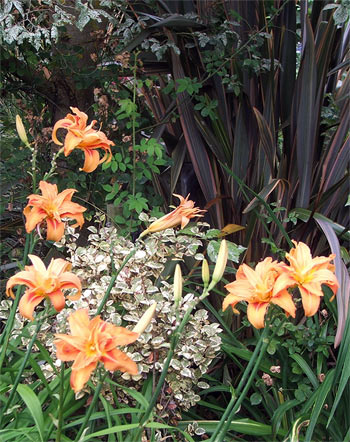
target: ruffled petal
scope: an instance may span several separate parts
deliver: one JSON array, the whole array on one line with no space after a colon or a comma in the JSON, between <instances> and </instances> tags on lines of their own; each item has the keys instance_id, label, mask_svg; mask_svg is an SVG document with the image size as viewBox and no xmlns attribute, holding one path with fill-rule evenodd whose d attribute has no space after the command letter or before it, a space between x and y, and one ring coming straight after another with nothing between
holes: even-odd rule
<instances>
[{"instance_id":1,"label":"ruffled petal","mask_svg":"<svg viewBox=\"0 0 350 442\"><path fill-rule=\"evenodd\" d=\"M85 159L83 168L81 170L88 173L92 172L98 167L99 161L99 154L97 150L84 149Z\"/></svg>"},{"instance_id":2,"label":"ruffled petal","mask_svg":"<svg viewBox=\"0 0 350 442\"><path fill-rule=\"evenodd\" d=\"M259 329L264 327L264 319L269 303L262 303L256 302L258 303L249 303L247 309L247 316L249 321L255 328Z\"/></svg>"},{"instance_id":3,"label":"ruffled petal","mask_svg":"<svg viewBox=\"0 0 350 442\"><path fill-rule=\"evenodd\" d=\"M230 294L226 296L223 301L222 310L225 311L230 304L232 308L235 313L239 313L237 309L234 308L236 304L242 300L241 298L235 295L231 294Z\"/></svg>"},{"instance_id":4,"label":"ruffled petal","mask_svg":"<svg viewBox=\"0 0 350 442\"><path fill-rule=\"evenodd\" d=\"M67 118L68 116L67 117L56 122L53 129L52 135L52 139L56 145L63 145L63 143L58 140L56 134L58 129L62 128L67 129L73 125L74 125L74 120Z\"/></svg>"},{"instance_id":5,"label":"ruffled petal","mask_svg":"<svg viewBox=\"0 0 350 442\"><path fill-rule=\"evenodd\" d=\"M105 354L99 359L103 362L106 369L112 371L119 370L128 373L132 375L137 375L138 371L137 364L130 358L124 353L118 349L114 349Z\"/></svg>"},{"instance_id":6,"label":"ruffled petal","mask_svg":"<svg viewBox=\"0 0 350 442\"><path fill-rule=\"evenodd\" d=\"M70 379L70 383L71 387L74 391L76 393L83 389L84 386L88 381L91 375L91 374L95 369L97 365L97 362L94 362L89 365L81 369L72 369L71 377Z\"/></svg>"},{"instance_id":7,"label":"ruffled petal","mask_svg":"<svg viewBox=\"0 0 350 442\"><path fill-rule=\"evenodd\" d=\"M286 290L283 290L279 292L278 296L273 297L270 302L275 304L279 306L287 312L290 316L295 317L296 308L291 294Z\"/></svg>"},{"instance_id":8,"label":"ruffled petal","mask_svg":"<svg viewBox=\"0 0 350 442\"><path fill-rule=\"evenodd\" d=\"M69 156L69 155L74 149L78 147L82 140L82 138L78 136L75 136L72 131L68 132L65 139L64 148L64 154L65 156Z\"/></svg>"},{"instance_id":9,"label":"ruffled petal","mask_svg":"<svg viewBox=\"0 0 350 442\"><path fill-rule=\"evenodd\" d=\"M72 266L71 263L61 258L56 258L58 259L52 259L50 263L48 268L48 272L58 276L62 275L65 272L71 269Z\"/></svg>"},{"instance_id":10,"label":"ruffled petal","mask_svg":"<svg viewBox=\"0 0 350 442\"><path fill-rule=\"evenodd\" d=\"M53 306L57 312L60 312L65 306L65 299L63 294L61 290L57 290L57 291L47 294L47 298L49 298Z\"/></svg>"},{"instance_id":11,"label":"ruffled petal","mask_svg":"<svg viewBox=\"0 0 350 442\"><path fill-rule=\"evenodd\" d=\"M60 286L61 290L70 288L77 289L77 293L73 295L67 296L67 299L73 300L77 300L80 299L81 295L82 288L80 279L74 274L70 272L66 272L62 274L61 274L58 279Z\"/></svg>"},{"instance_id":12,"label":"ruffled petal","mask_svg":"<svg viewBox=\"0 0 350 442\"><path fill-rule=\"evenodd\" d=\"M65 223L61 221L57 221L57 220L52 218L48 218L46 219L47 225L47 235L46 239L49 240L56 241L54 242L60 241L64 234L65 224Z\"/></svg>"},{"instance_id":13,"label":"ruffled petal","mask_svg":"<svg viewBox=\"0 0 350 442\"><path fill-rule=\"evenodd\" d=\"M23 213L26 219L25 227L28 234L29 233L35 229L37 225L41 223L47 216L47 214L42 208L38 207L32 207L32 209L29 205L24 208Z\"/></svg>"},{"instance_id":14,"label":"ruffled petal","mask_svg":"<svg viewBox=\"0 0 350 442\"><path fill-rule=\"evenodd\" d=\"M46 274L47 270L45 265L41 259L35 255L29 254L28 256L30 259L32 263L34 268L37 272L42 274Z\"/></svg>"},{"instance_id":15,"label":"ruffled petal","mask_svg":"<svg viewBox=\"0 0 350 442\"><path fill-rule=\"evenodd\" d=\"M110 335L111 339L108 340L108 346L107 344L103 350L108 351L117 346L122 346L127 345L135 341L139 336L139 334L131 331L123 327L118 327L108 323L104 322L103 326L102 326L100 331Z\"/></svg>"},{"instance_id":16,"label":"ruffled petal","mask_svg":"<svg viewBox=\"0 0 350 442\"><path fill-rule=\"evenodd\" d=\"M69 322L70 328L72 335L77 336L84 337L82 338L88 339L90 333L89 326L90 321L89 320L88 309L80 309L72 313L69 317Z\"/></svg>"},{"instance_id":17,"label":"ruffled petal","mask_svg":"<svg viewBox=\"0 0 350 442\"><path fill-rule=\"evenodd\" d=\"M41 296L37 296L33 290L27 290L20 300L19 305L19 313L24 317L31 320L34 320L33 313L35 308L44 298Z\"/></svg>"},{"instance_id":18,"label":"ruffled petal","mask_svg":"<svg viewBox=\"0 0 350 442\"><path fill-rule=\"evenodd\" d=\"M318 311L320 303L320 297L309 292L302 287L299 287L302 299L302 303L304 310L305 316L312 316Z\"/></svg>"}]
</instances>

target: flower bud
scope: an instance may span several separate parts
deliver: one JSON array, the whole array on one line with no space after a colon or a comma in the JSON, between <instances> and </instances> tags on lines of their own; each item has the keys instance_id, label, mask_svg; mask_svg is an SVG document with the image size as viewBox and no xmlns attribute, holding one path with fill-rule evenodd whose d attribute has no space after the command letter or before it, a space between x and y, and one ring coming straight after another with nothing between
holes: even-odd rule
<instances>
[{"instance_id":1,"label":"flower bud","mask_svg":"<svg viewBox=\"0 0 350 442\"><path fill-rule=\"evenodd\" d=\"M148 326L150 323L154 315L156 308L157 303L153 303L146 311L142 316L136 325L133 330L133 332L138 333L140 336Z\"/></svg>"},{"instance_id":2,"label":"flower bud","mask_svg":"<svg viewBox=\"0 0 350 442\"><path fill-rule=\"evenodd\" d=\"M221 279L225 270L227 262L228 256L228 249L226 240L224 239L221 243L217 259L212 278L212 280L208 288L208 291L212 289Z\"/></svg>"},{"instance_id":3,"label":"flower bud","mask_svg":"<svg viewBox=\"0 0 350 442\"><path fill-rule=\"evenodd\" d=\"M203 259L202 264L202 278L204 285L204 287L207 287L209 283L210 276L209 267L208 263L206 259Z\"/></svg>"},{"instance_id":4,"label":"flower bud","mask_svg":"<svg viewBox=\"0 0 350 442\"><path fill-rule=\"evenodd\" d=\"M26 133L21 117L18 115L16 115L16 128L19 136L22 142L28 146L29 144Z\"/></svg>"},{"instance_id":5,"label":"flower bud","mask_svg":"<svg viewBox=\"0 0 350 442\"><path fill-rule=\"evenodd\" d=\"M176 306L179 306L181 300L182 294L182 275L181 268L179 264L176 264L174 276L174 298Z\"/></svg>"}]
</instances>

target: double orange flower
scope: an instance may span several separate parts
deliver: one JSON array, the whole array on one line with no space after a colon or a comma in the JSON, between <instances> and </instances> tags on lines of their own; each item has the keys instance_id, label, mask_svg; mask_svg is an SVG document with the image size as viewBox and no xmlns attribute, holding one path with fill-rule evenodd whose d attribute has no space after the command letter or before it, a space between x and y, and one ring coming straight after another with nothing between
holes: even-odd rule
<instances>
[{"instance_id":1,"label":"double orange flower","mask_svg":"<svg viewBox=\"0 0 350 442\"><path fill-rule=\"evenodd\" d=\"M88 126L87 123L88 116L77 108L71 107L73 114L67 114L65 118L57 121L53 128L52 139L57 145L63 145L57 138L56 133L58 129L62 128L68 131L64 141L64 155L67 156L75 149L79 149L83 151L85 156L85 161L82 170L86 172L93 172L99 164L105 161L110 162L112 158L111 146L115 145L112 141L108 140L106 135L102 131L93 129L93 127L97 121L93 120ZM97 149L102 149L105 153L104 157L101 159Z\"/></svg>"},{"instance_id":2,"label":"double orange flower","mask_svg":"<svg viewBox=\"0 0 350 442\"><path fill-rule=\"evenodd\" d=\"M25 270L17 273L8 280L6 287L6 294L14 299L13 287L17 285L24 285L28 287L21 299L19 303L19 312L24 317L33 320L33 312L36 306L41 303L44 299L49 299L54 307L59 312L65 307L65 298L62 290L69 289L76 289L77 293L66 298L74 301L80 298L82 289L80 281L78 277L69 271L71 268L71 263L62 259L53 259L47 268L40 258L34 255L28 255L32 262L33 266L25 266Z\"/></svg>"},{"instance_id":3,"label":"double orange flower","mask_svg":"<svg viewBox=\"0 0 350 442\"><path fill-rule=\"evenodd\" d=\"M323 295L322 284L329 286L335 295L339 285L334 272L334 266L330 263L336 255L332 254L328 257L312 257L309 247L305 243L293 241L295 248L285 255L290 264L279 263L268 258L257 264L255 270L244 264L240 266L237 272L235 281L225 286L229 293L223 301L223 311L230 305L235 313L239 313L234 306L241 301L246 301L248 305L247 310L248 319L255 328L264 328L264 318L269 304L277 304L286 311L287 315L295 316L296 308L291 294L287 289L298 286L301 295L305 316L313 316L319 308L320 300Z\"/></svg>"},{"instance_id":4,"label":"double orange flower","mask_svg":"<svg viewBox=\"0 0 350 442\"><path fill-rule=\"evenodd\" d=\"M80 309L69 315L69 323L72 335L62 334L56 334L55 344L57 349L57 357L63 361L74 361L70 380L72 389L76 392L80 391L88 381L92 373L95 369L99 361L103 363L106 370L114 371L117 370L128 373L135 376L138 372L136 363L120 350L116 347L126 345L135 341L140 335L123 327L118 327L101 320L100 316L97 316L90 321L87 309Z\"/></svg>"},{"instance_id":5,"label":"double orange flower","mask_svg":"<svg viewBox=\"0 0 350 442\"><path fill-rule=\"evenodd\" d=\"M87 209L71 201L72 196L76 190L74 189L67 189L60 193L58 193L57 185L48 183L44 181L40 181L39 186L43 196L35 194L29 195L28 199L28 203L23 212L26 218L25 230L29 233L44 221L46 221L47 227L47 240L59 241L62 237L64 233L65 223L61 220L64 218L75 219L76 223L71 227L82 227L84 220L82 213Z\"/></svg>"}]
</instances>

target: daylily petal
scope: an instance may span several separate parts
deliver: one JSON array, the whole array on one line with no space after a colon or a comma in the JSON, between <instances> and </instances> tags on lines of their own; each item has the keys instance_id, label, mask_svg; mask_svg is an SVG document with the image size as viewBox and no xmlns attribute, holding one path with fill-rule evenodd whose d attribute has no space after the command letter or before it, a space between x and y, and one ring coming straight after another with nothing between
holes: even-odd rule
<instances>
[{"instance_id":1,"label":"daylily petal","mask_svg":"<svg viewBox=\"0 0 350 442\"><path fill-rule=\"evenodd\" d=\"M53 200L57 197L58 193L58 189L56 184L51 184L47 182L42 180L39 184L39 187L42 193L43 197L49 200Z\"/></svg>"},{"instance_id":2,"label":"daylily petal","mask_svg":"<svg viewBox=\"0 0 350 442\"><path fill-rule=\"evenodd\" d=\"M34 207L26 206L23 211L23 213L26 219L25 227L28 234L29 233L36 228L35 227L39 224L47 217L47 213L42 209L38 207Z\"/></svg>"},{"instance_id":3,"label":"daylily petal","mask_svg":"<svg viewBox=\"0 0 350 442\"><path fill-rule=\"evenodd\" d=\"M31 320L34 320L33 313L36 306L41 303L44 298L42 296L38 296L31 290L27 290L23 296L21 298L19 302L19 313L24 317Z\"/></svg>"},{"instance_id":4,"label":"daylily petal","mask_svg":"<svg viewBox=\"0 0 350 442\"><path fill-rule=\"evenodd\" d=\"M276 296L272 297L271 302L279 306L283 309L290 315L294 318L295 316L296 308L291 294L286 290L283 290L279 292L278 296Z\"/></svg>"},{"instance_id":5,"label":"daylily petal","mask_svg":"<svg viewBox=\"0 0 350 442\"><path fill-rule=\"evenodd\" d=\"M116 346L122 346L127 345L135 341L139 337L138 333L133 332L123 327L119 327L109 324L105 322L105 327L100 330L104 331L109 334L112 338L109 346L104 349L109 352L111 345Z\"/></svg>"},{"instance_id":6,"label":"daylily petal","mask_svg":"<svg viewBox=\"0 0 350 442\"><path fill-rule=\"evenodd\" d=\"M225 311L230 304L232 308L235 313L239 312L238 311L238 310L234 308L236 304L242 300L241 298L236 296L232 294L230 294L226 296L223 301L222 310Z\"/></svg>"},{"instance_id":7,"label":"daylily petal","mask_svg":"<svg viewBox=\"0 0 350 442\"><path fill-rule=\"evenodd\" d=\"M78 354L79 354L79 350L74 346L64 340L56 339L54 342L56 349L57 358L61 360L62 361L70 361L75 360Z\"/></svg>"},{"instance_id":8,"label":"daylily petal","mask_svg":"<svg viewBox=\"0 0 350 442\"><path fill-rule=\"evenodd\" d=\"M55 336L56 340L54 342L56 346L56 342L64 342L69 346L74 348L80 352L85 350L85 346L86 339L82 336L75 336L64 334L55 334Z\"/></svg>"},{"instance_id":9,"label":"daylily petal","mask_svg":"<svg viewBox=\"0 0 350 442\"><path fill-rule=\"evenodd\" d=\"M83 389L83 388L88 381L91 375L91 374L95 369L97 365L97 362L94 362L89 365L81 369L72 370L70 381L70 384L74 392L76 393Z\"/></svg>"},{"instance_id":10,"label":"daylily petal","mask_svg":"<svg viewBox=\"0 0 350 442\"><path fill-rule=\"evenodd\" d=\"M319 296L312 294L306 290L302 287L299 287L300 292L302 297L302 303L305 314L305 316L312 316L316 313L319 308L321 298Z\"/></svg>"},{"instance_id":11,"label":"daylily petal","mask_svg":"<svg viewBox=\"0 0 350 442\"><path fill-rule=\"evenodd\" d=\"M64 289L72 288L77 289L77 293L73 295L67 296L67 299L73 300L77 300L80 299L81 295L82 288L80 280L78 277L70 272L65 272L58 277L58 280L60 284L60 288L63 290Z\"/></svg>"},{"instance_id":12,"label":"daylily petal","mask_svg":"<svg viewBox=\"0 0 350 442\"><path fill-rule=\"evenodd\" d=\"M137 364L130 358L124 353L118 349L113 349L104 355L100 360L104 363L106 370L114 371L119 370L123 372L126 372L132 375L137 375L138 371Z\"/></svg>"},{"instance_id":13,"label":"daylily petal","mask_svg":"<svg viewBox=\"0 0 350 442\"><path fill-rule=\"evenodd\" d=\"M249 303L247 309L247 316L249 321L255 328L259 329L264 327L264 319L266 312L269 303L262 303L256 302L258 303Z\"/></svg>"},{"instance_id":14,"label":"daylily petal","mask_svg":"<svg viewBox=\"0 0 350 442\"><path fill-rule=\"evenodd\" d=\"M81 351L77 356L72 366L72 370L79 370L91 365L92 363L97 362L99 358L96 354L89 354L85 351Z\"/></svg>"},{"instance_id":15,"label":"daylily petal","mask_svg":"<svg viewBox=\"0 0 350 442\"><path fill-rule=\"evenodd\" d=\"M57 312L60 312L65 306L65 299L63 294L61 290L57 290L57 291L47 294L47 296L50 300L53 306Z\"/></svg>"},{"instance_id":16,"label":"daylily petal","mask_svg":"<svg viewBox=\"0 0 350 442\"><path fill-rule=\"evenodd\" d=\"M25 285L30 288L34 288L35 286L35 279L34 281L35 276L33 272L27 271L21 271L9 278L6 285L6 294L14 299L15 297L12 288L16 285Z\"/></svg>"},{"instance_id":17,"label":"daylily petal","mask_svg":"<svg viewBox=\"0 0 350 442\"><path fill-rule=\"evenodd\" d=\"M99 158L100 160L99 154L97 150L86 149L84 150L85 158L84 165L82 169L80 169L88 173L92 172L98 167L99 163Z\"/></svg>"},{"instance_id":18,"label":"daylily petal","mask_svg":"<svg viewBox=\"0 0 350 442\"><path fill-rule=\"evenodd\" d=\"M84 338L84 339L88 339L89 335L89 325L90 321L89 320L88 309L79 309L70 315L68 320L69 322L70 328L72 335L76 336L80 336Z\"/></svg>"},{"instance_id":19,"label":"daylily petal","mask_svg":"<svg viewBox=\"0 0 350 442\"><path fill-rule=\"evenodd\" d=\"M46 268L45 264L43 262L40 258L34 255L30 254L28 256L30 259L32 263L34 268L37 272L45 274L47 269Z\"/></svg>"},{"instance_id":20,"label":"daylily petal","mask_svg":"<svg viewBox=\"0 0 350 442\"><path fill-rule=\"evenodd\" d=\"M58 276L59 276L71 269L72 266L71 263L61 258L56 258L58 259L52 259L49 265L48 270L49 274L51 272ZM74 274L70 273L68 274L72 275Z\"/></svg>"},{"instance_id":21,"label":"daylily petal","mask_svg":"<svg viewBox=\"0 0 350 442\"><path fill-rule=\"evenodd\" d=\"M60 241L64 234L65 224L64 222L53 219L48 218L46 219L47 225L47 235L46 239L48 240L55 241L55 242Z\"/></svg>"},{"instance_id":22,"label":"daylily petal","mask_svg":"<svg viewBox=\"0 0 350 442\"><path fill-rule=\"evenodd\" d=\"M83 139L82 137L77 136L72 133L70 130L66 136L64 146L64 154L66 157L69 156L72 151L79 146L79 145Z\"/></svg>"}]
</instances>

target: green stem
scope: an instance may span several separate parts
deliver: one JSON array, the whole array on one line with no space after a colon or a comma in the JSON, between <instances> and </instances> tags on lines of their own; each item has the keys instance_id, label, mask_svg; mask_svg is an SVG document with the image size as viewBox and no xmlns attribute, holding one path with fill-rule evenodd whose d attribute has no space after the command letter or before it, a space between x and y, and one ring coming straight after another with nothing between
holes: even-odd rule
<instances>
[{"instance_id":1,"label":"green stem","mask_svg":"<svg viewBox=\"0 0 350 442\"><path fill-rule=\"evenodd\" d=\"M16 293L15 299L12 306L9 317L6 323L5 329L0 337L0 345L4 344L1 349L0 358L0 372L1 374L3 364L8 346L9 341L18 305L24 287L18 287ZM27 260L28 255L32 250L35 244L32 244L32 234L27 234L25 243L23 259L23 265L25 265Z\"/></svg>"},{"instance_id":2,"label":"green stem","mask_svg":"<svg viewBox=\"0 0 350 442\"><path fill-rule=\"evenodd\" d=\"M56 435L56 442L60 442L61 441L61 437L63 418L64 398L64 387L65 367L64 362L62 362L61 367L60 380L59 401L58 422L57 430Z\"/></svg>"},{"instance_id":3,"label":"green stem","mask_svg":"<svg viewBox=\"0 0 350 442\"><path fill-rule=\"evenodd\" d=\"M164 383L168 370L171 361L174 354L174 352L179 341L183 330L189 319L192 312L196 305L204 299L209 295L209 291L206 289L201 296L194 300L191 306L187 309L185 314L180 324L174 332L171 339L170 348L161 374L154 392L147 408L139 424L140 428L135 436L135 440L141 440L142 430L143 427L147 422L150 416L155 405Z\"/></svg>"},{"instance_id":4,"label":"green stem","mask_svg":"<svg viewBox=\"0 0 350 442\"><path fill-rule=\"evenodd\" d=\"M132 131L133 153L133 160L132 191L132 195L135 196L136 190L136 152L135 148L136 144L136 127L135 123L136 119L136 111L133 111L132 116ZM137 82L136 78L137 68L137 61L138 51L135 55L135 60L133 68L133 103L135 106L136 102L136 98Z\"/></svg>"},{"instance_id":5,"label":"green stem","mask_svg":"<svg viewBox=\"0 0 350 442\"><path fill-rule=\"evenodd\" d=\"M89 420L96 404L103 384L108 373L107 370L98 384L95 390L93 398L87 411L83 422L80 427L79 431L75 439L75 442L78 442L83 432L86 427Z\"/></svg>"},{"instance_id":6,"label":"green stem","mask_svg":"<svg viewBox=\"0 0 350 442\"><path fill-rule=\"evenodd\" d=\"M230 402L224 413L221 418L214 432L211 437L210 441L220 441L217 437L223 428L227 419L228 422L231 422L230 418L232 414L231 410L235 403L237 398L241 391L243 387L246 383L251 370L258 369L258 365L256 362L258 355L263 344L263 340L266 338L268 331L268 327L266 326L263 331L252 355L240 381L240 382L231 398ZM243 399L245 398L242 394Z\"/></svg>"},{"instance_id":7,"label":"green stem","mask_svg":"<svg viewBox=\"0 0 350 442\"><path fill-rule=\"evenodd\" d=\"M137 243L127 256L124 259L124 260L121 265L117 271L112 277L110 283L102 300L97 310L96 315L99 315L107 301L111 291L114 286L116 280L121 271L125 266L130 259L134 256L138 249L140 243Z\"/></svg>"},{"instance_id":8,"label":"green stem","mask_svg":"<svg viewBox=\"0 0 350 442\"><path fill-rule=\"evenodd\" d=\"M31 355L32 348L35 342L37 335L40 330L43 320L47 316L44 313L43 318L38 319L37 325L24 357L22 363L20 367L10 394L5 406L1 409L0 414L0 425L5 411L7 411L11 405L13 399L16 393L17 388L22 376L24 370Z\"/></svg>"},{"instance_id":9,"label":"green stem","mask_svg":"<svg viewBox=\"0 0 350 442\"><path fill-rule=\"evenodd\" d=\"M265 354L267 348L269 344L269 340L267 340L267 332L265 333L267 326L261 336L261 339L264 341L261 346L260 353L258 357L255 362L253 369L243 389L242 392L238 391L235 397L237 398L238 394L241 394L237 400L232 407L231 411L228 415L227 420L222 426L222 430L218 434L215 440L212 436L211 441L218 441L216 442L222 441L226 433L229 429L232 420L234 416L238 411L241 404L245 398L248 391L251 385L254 380L257 370L258 371L261 360ZM244 385L242 382L243 377L239 386Z\"/></svg>"}]
</instances>

